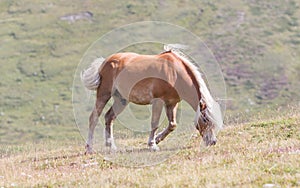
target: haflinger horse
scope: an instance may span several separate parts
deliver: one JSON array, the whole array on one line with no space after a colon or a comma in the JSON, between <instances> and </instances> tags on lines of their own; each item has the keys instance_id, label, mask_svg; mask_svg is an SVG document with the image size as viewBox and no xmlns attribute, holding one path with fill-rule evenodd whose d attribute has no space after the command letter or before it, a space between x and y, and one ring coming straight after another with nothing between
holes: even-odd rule
<instances>
[{"instance_id":1,"label":"haflinger horse","mask_svg":"<svg viewBox=\"0 0 300 188\"><path fill-rule=\"evenodd\" d=\"M100 57L94 61L89 68L81 73L81 79L87 89L96 90L96 99L95 106L89 118L89 128L88 137L86 145L86 153L92 153L94 130L103 109L112 96L114 101L112 105L105 115L105 144L113 150L117 150L114 141L112 128L114 119L122 112L129 102L141 105L145 105L152 104L152 108L151 129L148 142L150 150L155 151L159 151L158 143L165 139L167 135L173 131L176 127L176 114L178 103L182 100L186 101L195 111L195 125L207 146L215 145L217 141L216 135L223 125L223 121L220 106L212 96L203 79L198 69L181 50L177 45L165 45L165 51L157 55L142 55L134 53L116 53L105 59ZM166 115L168 119L168 126L161 132L156 135L160 117L163 107L165 107Z\"/></svg>"}]
</instances>

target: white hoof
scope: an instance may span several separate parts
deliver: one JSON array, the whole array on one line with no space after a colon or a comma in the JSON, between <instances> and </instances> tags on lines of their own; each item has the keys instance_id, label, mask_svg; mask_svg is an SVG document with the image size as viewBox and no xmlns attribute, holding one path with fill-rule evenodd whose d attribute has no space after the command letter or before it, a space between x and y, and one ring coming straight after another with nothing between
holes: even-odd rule
<instances>
[{"instance_id":1,"label":"white hoof","mask_svg":"<svg viewBox=\"0 0 300 188\"><path fill-rule=\"evenodd\" d=\"M110 147L111 152L116 152L117 150L117 148L115 144L112 144Z\"/></svg>"},{"instance_id":2,"label":"white hoof","mask_svg":"<svg viewBox=\"0 0 300 188\"><path fill-rule=\"evenodd\" d=\"M160 149L156 144L154 145L153 145L149 147L150 151L151 151L155 152L160 150Z\"/></svg>"}]
</instances>

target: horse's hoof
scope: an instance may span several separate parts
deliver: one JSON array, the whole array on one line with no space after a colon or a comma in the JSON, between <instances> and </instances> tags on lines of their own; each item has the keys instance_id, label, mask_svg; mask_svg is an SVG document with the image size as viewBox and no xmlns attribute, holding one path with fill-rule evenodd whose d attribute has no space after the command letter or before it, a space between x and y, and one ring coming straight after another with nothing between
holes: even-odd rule
<instances>
[{"instance_id":1,"label":"horse's hoof","mask_svg":"<svg viewBox=\"0 0 300 188\"><path fill-rule=\"evenodd\" d=\"M113 153L117 151L117 149L116 145L112 144L110 147L111 152L113 152Z\"/></svg>"},{"instance_id":2,"label":"horse's hoof","mask_svg":"<svg viewBox=\"0 0 300 188\"><path fill-rule=\"evenodd\" d=\"M90 150L86 150L84 154L87 155L91 155L95 153L96 152L94 152Z\"/></svg>"},{"instance_id":3,"label":"horse's hoof","mask_svg":"<svg viewBox=\"0 0 300 188\"><path fill-rule=\"evenodd\" d=\"M161 142L161 136L157 136L155 139L155 143L157 144Z\"/></svg>"},{"instance_id":4,"label":"horse's hoof","mask_svg":"<svg viewBox=\"0 0 300 188\"><path fill-rule=\"evenodd\" d=\"M93 147L91 147L87 144L85 148L86 148L86 150L84 154L86 155L93 154L94 154L94 152L92 148Z\"/></svg>"},{"instance_id":5,"label":"horse's hoof","mask_svg":"<svg viewBox=\"0 0 300 188\"><path fill-rule=\"evenodd\" d=\"M149 148L151 152L155 152L160 151L160 149L157 145L153 145L149 147Z\"/></svg>"},{"instance_id":6,"label":"horse's hoof","mask_svg":"<svg viewBox=\"0 0 300 188\"><path fill-rule=\"evenodd\" d=\"M160 143L163 139L163 133L161 132L159 133L155 136L155 142L156 144Z\"/></svg>"}]
</instances>

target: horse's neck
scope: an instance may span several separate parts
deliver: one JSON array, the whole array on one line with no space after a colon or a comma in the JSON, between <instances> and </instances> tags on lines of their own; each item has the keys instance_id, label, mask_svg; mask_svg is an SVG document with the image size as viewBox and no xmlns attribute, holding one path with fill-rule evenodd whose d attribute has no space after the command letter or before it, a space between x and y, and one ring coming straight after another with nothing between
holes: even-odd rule
<instances>
[{"instance_id":1,"label":"horse's neck","mask_svg":"<svg viewBox=\"0 0 300 188\"><path fill-rule=\"evenodd\" d=\"M181 89L181 91L185 91L179 94L182 100L186 101L194 110L196 113L199 103L200 99L198 95L198 93L195 87L193 86L185 85L185 87Z\"/></svg>"}]
</instances>

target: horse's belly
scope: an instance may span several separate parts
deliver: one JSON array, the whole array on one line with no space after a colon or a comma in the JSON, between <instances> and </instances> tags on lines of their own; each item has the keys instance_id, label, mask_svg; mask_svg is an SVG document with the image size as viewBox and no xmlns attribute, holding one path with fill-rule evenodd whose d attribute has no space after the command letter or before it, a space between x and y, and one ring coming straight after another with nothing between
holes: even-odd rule
<instances>
[{"instance_id":1,"label":"horse's belly","mask_svg":"<svg viewBox=\"0 0 300 188\"><path fill-rule=\"evenodd\" d=\"M134 103L137 104L143 105L150 104L152 103L153 99L157 98L161 99L167 103L173 102L177 102L180 100L178 94L174 88L173 89L172 85L163 80L155 78L148 78L138 82L130 89L129 96L129 101Z\"/></svg>"}]
</instances>

